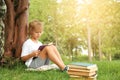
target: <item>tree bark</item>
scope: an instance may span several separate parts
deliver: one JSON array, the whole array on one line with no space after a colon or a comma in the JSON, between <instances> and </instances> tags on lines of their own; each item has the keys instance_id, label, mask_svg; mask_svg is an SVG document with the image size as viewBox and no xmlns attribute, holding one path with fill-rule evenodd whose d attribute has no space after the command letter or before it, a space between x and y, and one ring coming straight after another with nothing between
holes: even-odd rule
<instances>
[{"instance_id":1,"label":"tree bark","mask_svg":"<svg viewBox=\"0 0 120 80\"><path fill-rule=\"evenodd\" d=\"M101 61L102 60L102 56L101 43L101 31L99 29L98 36L99 48L99 60Z\"/></svg>"},{"instance_id":2,"label":"tree bark","mask_svg":"<svg viewBox=\"0 0 120 80\"><path fill-rule=\"evenodd\" d=\"M112 62L112 55L109 53L108 55L110 56L108 57L110 62L111 60Z\"/></svg>"},{"instance_id":3,"label":"tree bark","mask_svg":"<svg viewBox=\"0 0 120 80\"><path fill-rule=\"evenodd\" d=\"M0 60L2 55L3 55L4 51L4 37L5 39L4 35L5 31L3 30L5 30L5 26L3 21L4 21L6 10L6 6L4 0L0 0Z\"/></svg>"},{"instance_id":4,"label":"tree bark","mask_svg":"<svg viewBox=\"0 0 120 80\"><path fill-rule=\"evenodd\" d=\"M87 28L88 34L87 32L88 37L87 35L88 39L88 51L89 61L92 62L92 57L91 44L91 29L89 25L87 23Z\"/></svg>"},{"instance_id":5,"label":"tree bark","mask_svg":"<svg viewBox=\"0 0 120 80\"><path fill-rule=\"evenodd\" d=\"M5 39L4 52L5 50L4 55L6 57L12 57L12 56L16 57L20 57L21 53L22 45L25 40L26 40L27 36L27 32L28 16L28 10L29 0L5 0L6 5L7 7L7 11L5 21Z\"/></svg>"}]
</instances>

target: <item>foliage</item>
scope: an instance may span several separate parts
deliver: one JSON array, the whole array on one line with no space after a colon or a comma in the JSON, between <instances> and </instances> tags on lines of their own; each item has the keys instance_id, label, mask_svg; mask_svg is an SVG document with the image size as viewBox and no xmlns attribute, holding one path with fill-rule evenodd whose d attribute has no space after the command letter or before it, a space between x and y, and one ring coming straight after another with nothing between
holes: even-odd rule
<instances>
[{"instance_id":1,"label":"foliage","mask_svg":"<svg viewBox=\"0 0 120 80\"><path fill-rule=\"evenodd\" d=\"M0 18L6 17L5 16L6 10L6 6L4 0L0 0Z\"/></svg>"},{"instance_id":2,"label":"foliage","mask_svg":"<svg viewBox=\"0 0 120 80\"><path fill-rule=\"evenodd\" d=\"M44 28L44 32L40 40L45 43L53 42L56 43L57 46L61 54L68 55L69 57L74 55L73 51L74 49L79 48L79 50L82 50L78 47L88 48L87 45L88 45L87 41L87 37L88 33L87 28L89 26L91 30L91 42L92 50L96 56L99 52L99 49L101 49L101 52L106 54L110 54L114 55L116 53L120 53L119 50L120 46L120 36L119 38L120 32L120 3L118 3L113 0L91 0L87 2L88 1L85 2L84 0L76 1L78 0L73 0L67 1L69 0L63 0L60 2L59 3L55 0L31 0L30 3L30 12L29 21L33 20L34 19L38 19L44 22L45 24ZM99 42L101 39L101 46L99 46ZM79 55L81 52L78 53L78 54ZM98 35L100 34L101 36Z\"/></svg>"},{"instance_id":3,"label":"foliage","mask_svg":"<svg viewBox=\"0 0 120 80\"><path fill-rule=\"evenodd\" d=\"M118 53L116 53L113 58L115 60L120 60L120 54Z\"/></svg>"}]
</instances>

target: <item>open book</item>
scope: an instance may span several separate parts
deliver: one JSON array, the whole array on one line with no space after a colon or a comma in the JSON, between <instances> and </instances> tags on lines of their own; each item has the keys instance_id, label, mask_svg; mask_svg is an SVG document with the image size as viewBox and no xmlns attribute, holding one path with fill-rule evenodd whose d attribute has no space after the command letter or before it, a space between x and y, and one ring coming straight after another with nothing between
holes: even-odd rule
<instances>
[{"instance_id":1,"label":"open book","mask_svg":"<svg viewBox=\"0 0 120 80\"><path fill-rule=\"evenodd\" d=\"M38 50L42 51L45 47L51 45L55 45L52 43L48 43L50 44L44 44L39 47Z\"/></svg>"},{"instance_id":2,"label":"open book","mask_svg":"<svg viewBox=\"0 0 120 80\"><path fill-rule=\"evenodd\" d=\"M46 46L55 45L52 43L48 43L50 44L44 44L40 46L39 46L38 50L42 51ZM36 59L38 57L33 57L33 59Z\"/></svg>"}]
</instances>

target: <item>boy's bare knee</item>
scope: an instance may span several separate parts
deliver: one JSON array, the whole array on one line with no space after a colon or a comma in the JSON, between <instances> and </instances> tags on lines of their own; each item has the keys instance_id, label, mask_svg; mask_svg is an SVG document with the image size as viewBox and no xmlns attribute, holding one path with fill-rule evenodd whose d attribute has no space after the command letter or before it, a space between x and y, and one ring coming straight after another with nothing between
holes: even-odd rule
<instances>
[{"instance_id":1,"label":"boy's bare knee","mask_svg":"<svg viewBox=\"0 0 120 80\"><path fill-rule=\"evenodd\" d=\"M51 49L51 46L47 46L46 45L45 50L47 50L47 51Z\"/></svg>"}]
</instances>

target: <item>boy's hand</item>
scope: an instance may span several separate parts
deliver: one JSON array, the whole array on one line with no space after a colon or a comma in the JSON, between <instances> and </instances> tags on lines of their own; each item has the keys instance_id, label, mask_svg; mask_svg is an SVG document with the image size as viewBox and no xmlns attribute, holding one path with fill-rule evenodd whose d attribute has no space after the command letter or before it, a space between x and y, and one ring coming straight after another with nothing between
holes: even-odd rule
<instances>
[{"instance_id":1,"label":"boy's hand","mask_svg":"<svg viewBox=\"0 0 120 80\"><path fill-rule=\"evenodd\" d=\"M37 51L33 51L34 57L38 57L38 56L40 52L40 50L35 50Z\"/></svg>"}]
</instances>

